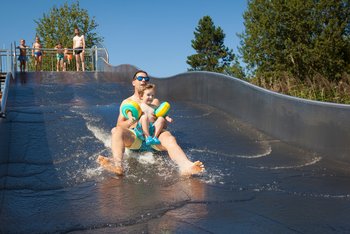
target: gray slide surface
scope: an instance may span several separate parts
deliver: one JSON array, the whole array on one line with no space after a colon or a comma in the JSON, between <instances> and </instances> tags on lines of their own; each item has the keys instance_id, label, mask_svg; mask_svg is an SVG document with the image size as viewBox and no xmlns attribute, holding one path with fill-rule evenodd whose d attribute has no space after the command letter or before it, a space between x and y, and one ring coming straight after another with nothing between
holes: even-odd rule
<instances>
[{"instance_id":1,"label":"gray slide surface","mask_svg":"<svg viewBox=\"0 0 350 234\"><path fill-rule=\"evenodd\" d=\"M169 128L190 159L203 161L207 169L205 175L188 179L179 177L173 163L168 158L166 153L128 152L125 162L126 175L120 179L100 169L95 161L98 154L110 155L110 129L115 125L120 101L133 93L129 78L136 68L126 65L117 67L105 67L104 72L88 73L63 73L49 72L18 74L17 79L11 82L9 93L6 119L0 119L0 166L0 233L7 233L139 233L143 232L156 233L167 232L178 233L350 233L348 218L350 214L350 180L347 154L349 145L339 143L339 137L348 137L349 120L344 122L343 131L337 134L330 132L328 139L322 139L316 147L316 139L306 140L308 134L321 139L324 130L318 128L328 117L330 126L336 128L341 124L333 123L334 113L340 111L340 116L346 115L349 107L315 103L316 107L301 111L299 105L310 105L303 101L297 105L293 99L260 90L239 81L209 73L186 73L166 79L152 79L158 86L159 97L172 103L171 115L175 121ZM282 131L278 114L288 115L284 126L294 132L285 136L272 126L276 124ZM307 122L308 111L321 111L325 114ZM303 134L306 142L299 141L301 124L310 124ZM271 108L271 113L262 113L267 108ZM254 97L261 102L253 105ZM265 123L254 124L259 119ZM328 141L338 142L331 145ZM298 118L292 115L297 112ZM226 90L232 88L232 93ZM294 109L288 106L294 104Z\"/></svg>"}]
</instances>

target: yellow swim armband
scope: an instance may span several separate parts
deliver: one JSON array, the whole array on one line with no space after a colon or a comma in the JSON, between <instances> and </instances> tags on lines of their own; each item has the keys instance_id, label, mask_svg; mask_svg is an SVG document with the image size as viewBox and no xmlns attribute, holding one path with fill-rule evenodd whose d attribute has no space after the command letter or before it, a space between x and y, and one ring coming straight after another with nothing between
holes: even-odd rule
<instances>
[{"instance_id":1,"label":"yellow swim armband","mask_svg":"<svg viewBox=\"0 0 350 234\"><path fill-rule=\"evenodd\" d=\"M156 117L162 117L160 116L164 117L166 116L170 108L170 104L168 102L164 102L155 110L154 114L155 112Z\"/></svg>"}]
</instances>

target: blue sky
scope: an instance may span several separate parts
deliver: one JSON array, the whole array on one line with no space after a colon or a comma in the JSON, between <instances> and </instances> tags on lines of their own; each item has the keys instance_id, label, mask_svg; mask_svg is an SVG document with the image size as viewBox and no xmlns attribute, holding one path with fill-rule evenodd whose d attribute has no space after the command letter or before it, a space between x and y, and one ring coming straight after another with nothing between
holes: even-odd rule
<instances>
[{"instance_id":1,"label":"blue sky","mask_svg":"<svg viewBox=\"0 0 350 234\"><path fill-rule=\"evenodd\" d=\"M94 16L99 25L97 29L98 34L104 37L104 44L110 54L110 61L111 65L131 64L147 71L150 75L158 77L166 77L187 71L188 66L186 62L187 56L194 54L194 50L191 46L191 41L194 37L194 32L200 19L205 15L209 15L216 26L220 26L226 35L225 44L237 54L240 41L236 34L244 31L243 14L247 7L247 0L130 0L126 1L118 0L80 0L80 7L88 10L90 16ZM17 41L22 38L26 39L27 45L31 45L34 41L36 25L34 21L42 18L44 13L48 13L53 6L61 7L65 2L76 2L69 0L57 0L53 1L47 0L18 0L14 1L4 1L0 3L2 11L0 15L1 25L0 44L1 48L9 48L11 43Z\"/></svg>"}]
</instances>

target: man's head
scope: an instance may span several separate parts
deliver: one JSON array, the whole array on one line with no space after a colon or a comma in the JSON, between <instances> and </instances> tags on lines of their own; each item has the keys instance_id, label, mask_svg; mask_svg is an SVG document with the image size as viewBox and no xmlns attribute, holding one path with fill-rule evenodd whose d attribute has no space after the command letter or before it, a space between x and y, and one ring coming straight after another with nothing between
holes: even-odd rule
<instances>
[{"instance_id":1,"label":"man's head","mask_svg":"<svg viewBox=\"0 0 350 234\"><path fill-rule=\"evenodd\" d=\"M139 71L136 71L133 77L132 83L135 88L135 93L139 93L137 92L146 85L149 81L150 80L148 75L147 72L146 72L142 70L137 70Z\"/></svg>"},{"instance_id":2,"label":"man's head","mask_svg":"<svg viewBox=\"0 0 350 234\"><path fill-rule=\"evenodd\" d=\"M76 28L75 27L74 32L75 35L79 35L79 30L80 29Z\"/></svg>"}]
</instances>

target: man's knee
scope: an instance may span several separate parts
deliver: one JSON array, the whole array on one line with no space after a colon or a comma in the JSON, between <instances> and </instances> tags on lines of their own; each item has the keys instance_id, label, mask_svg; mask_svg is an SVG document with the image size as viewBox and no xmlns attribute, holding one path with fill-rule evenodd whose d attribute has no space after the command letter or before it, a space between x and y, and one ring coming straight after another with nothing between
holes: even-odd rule
<instances>
[{"instance_id":1,"label":"man's knee","mask_svg":"<svg viewBox=\"0 0 350 234\"><path fill-rule=\"evenodd\" d=\"M116 134L118 130L118 127L115 127L111 129L111 133L114 134Z\"/></svg>"},{"instance_id":2,"label":"man's knee","mask_svg":"<svg viewBox=\"0 0 350 234\"><path fill-rule=\"evenodd\" d=\"M124 134L123 133L128 131L128 130L119 126L117 126L113 128L112 129L111 131L112 135Z\"/></svg>"},{"instance_id":3,"label":"man's knee","mask_svg":"<svg viewBox=\"0 0 350 234\"><path fill-rule=\"evenodd\" d=\"M166 131L167 132L163 132L160 136L160 139L162 143L162 145L166 146L171 145L177 145L177 143L176 139L170 132Z\"/></svg>"}]
</instances>

